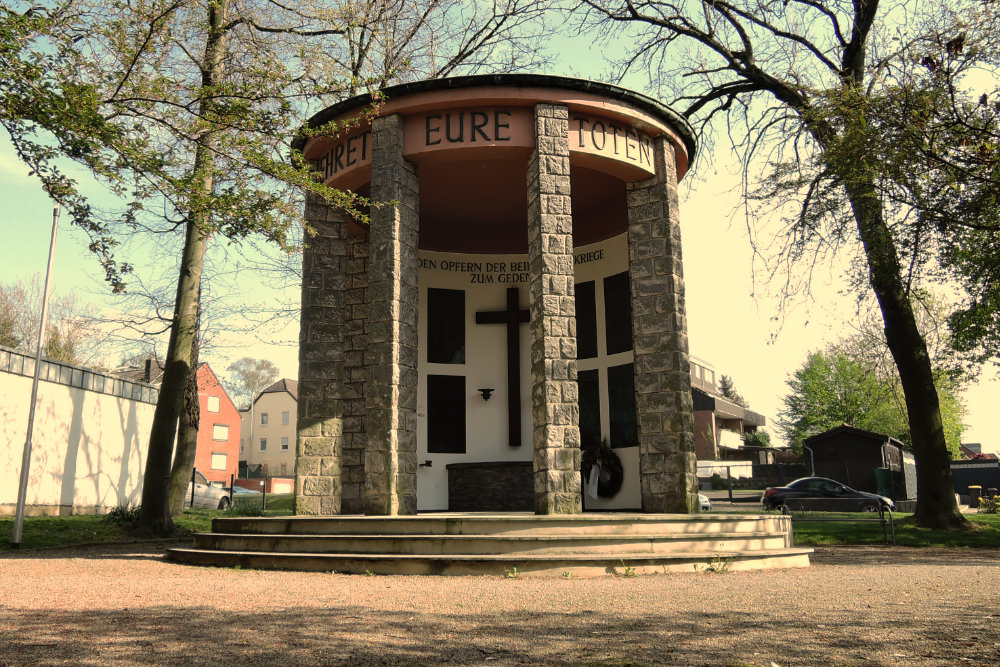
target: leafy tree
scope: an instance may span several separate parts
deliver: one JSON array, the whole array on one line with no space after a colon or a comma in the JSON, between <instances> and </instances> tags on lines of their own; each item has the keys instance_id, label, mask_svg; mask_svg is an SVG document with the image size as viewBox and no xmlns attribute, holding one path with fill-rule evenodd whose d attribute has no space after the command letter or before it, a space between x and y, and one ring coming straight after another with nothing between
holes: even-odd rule
<instances>
[{"instance_id":1,"label":"leafy tree","mask_svg":"<svg viewBox=\"0 0 1000 667\"><path fill-rule=\"evenodd\" d=\"M804 439L840 425L846 424L900 438L906 430L906 423L892 401L892 389L880 381L873 369L837 350L811 352L805 362L788 380L789 393L784 399L784 408L779 416L778 424L788 442L795 451L800 451Z\"/></svg>"},{"instance_id":2,"label":"leafy tree","mask_svg":"<svg viewBox=\"0 0 1000 667\"><path fill-rule=\"evenodd\" d=\"M539 3L525 0L508 0L468 10L459 2L304 2L291 6L271 0L204 0L195 3L172 0L93 0L102 13L82 42L89 51L87 80L96 82L115 125L141 137L161 160L160 169L140 172L133 185L134 200L122 219L125 231L184 232L163 380L151 433L144 480L141 525L146 532L166 533L172 530L167 501L167 479L185 383L194 369L194 347L206 254L213 236L238 242L254 234L286 248L301 215L299 190L310 191L364 222L360 198L324 187L301 159L287 163L290 142L309 104L328 104L355 90L394 75L387 47L411 48L425 34L428 42L418 46L430 55L413 61L430 63L456 46L454 67L504 44L518 14ZM471 21L460 24L477 30L453 32L442 45L439 30L451 24L431 21L442 9ZM344 124L331 123L309 131L335 134ZM351 39L371 19L375 24L358 43ZM369 82L366 67L373 61L382 65Z\"/></svg>"},{"instance_id":3,"label":"leafy tree","mask_svg":"<svg viewBox=\"0 0 1000 667\"><path fill-rule=\"evenodd\" d=\"M743 159L744 175L762 173L757 193L777 211L794 199L799 208L776 238L776 267L813 262L827 254L858 253L867 284L879 303L887 344L898 370L918 472L917 523L929 527L957 527L966 524L955 503L948 452L933 368L913 310L912 289L922 277L937 270L961 274L963 287L979 307L977 320L987 331L999 323L989 317L989 271L992 252L976 252L987 239L997 241L995 196L998 190L994 159L974 160L983 148L970 110L981 99L961 76L974 67L996 65L997 13L980 2L953 0L947 6L909 2L887 5L876 0L849 3L808 0L704 0L688 3L648 0L582 0L587 18L613 37L635 45L623 58L624 68L642 67L653 83L676 92L674 103L706 131L716 118L727 123L723 129ZM997 117L988 112L974 119L995 129ZM958 240L969 254L947 251ZM996 91L986 91L985 106L992 105ZM952 215L958 210L966 214L959 225ZM799 291L790 278L785 294ZM935 178L948 176L938 189Z\"/></svg>"},{"instance_id":4,"label":"leafy tree","mask_svg":"<svg viewBox=\"0 0 1000 667\"><path fill-rule=\"evenodd\" d=\"M858 352L857 345L840 343L826 350L811 353L801 367L794 372L788 380L789 393L783 399L784 407L779 415L778 424L786 439L795 451L801 451L803 441L809 437L844 424L891 436L902 442L907 450L912 451L912 442L899 380L894 368L873 363L872 358ZM945 426L946 443L951 456L957 454L963 428L962 419L965 410L959 397L959 384L940 376L938 390Z\"/></svg>"},{"instance_id":5,"label":"leafy tree","mask_svg":"<svg viewBox=\"0 0 1000 667\"><path fill-rule=\"evenodd\" d=\"M228 365L230 394L240 411L248 410L256 397L266 388L275 382L279 376L279 370L270 360L255 359L248 357L244 357Z\"/></svg>"},{"instance_id":6,"label":"leafy tree","mask_svg":"<svg viewBox=\"0 0 1000 667\"><path fill-rule=\"evenodd\" d=\"M5 12L0 45L22 60L14 62L32 84L45 83L45 92L4 110L2 119L21 157L44 178L58 155L77 159L132 199L116 227L125 234L137 231L184 235L162 385L150 438L142 502L142 529L156 534L172 531L167 500L167 480L184 387L193 367L193 350L205 257L212 236L239 241L254 234L285 247L300 216L300 198L288 189L309 190L364 221L359 198L323 187L300 159L288 164L289 142L311 104L325 105L365 87L424 72L440 74L501 62L509 65L540 48L541 40L514 42L545 5L537 0L499 0L493 3L401 0L333 3L304 1L291 6L272 0L83 0L54 4L59 14L21 3L22 13ZM108 278L119 291L128 266L117 266L109 256L114 243L108 226L98 226L84 201L73 214L97 236L92 248L104 259ZM53 197L75 194L62 178L47 176ZM55 148L31 139L38 126L57 137ZM340 129L333 123L310 131L330 134ZM41 45L40 49L25 48L25 36ZM54 112L77 105L73 114ZM8 102L16 93L3 92ZM24 26L41 15L44 20Z\"/></svg>"},{"instance_id":7,"label":"leafy tree","mask_svg":"<svg viewBox=\"0 0 1000 667\"><path fill-rule=\"evenodd\" d=\"M719 387L723 396L739 406L746 408L750 405L743 396L736 390L735 385L731 377L727 375L722 375L720 379Z\"/></svg>"},{"instance_id":8,"label":"leafy tree","mask_svg":"<svg viewBox=\"0 0 1000 667\"><path fill-rule=\"evenodd\" d=\"M18 158L27 165L49 195L63 206L72 221L91 237L90 249L101 263L109 283L116 292L123 288L122 276L132 270L128 264L119 264L112 253L119 243L108 227L94 212L74 181L59 165L61 159L75 161L106 182L116 194L124 194L123 188L134 168L155 171L161 162L155 152L144 152L144 139L111 122L105 112L97 86L86 78L87 60L78 42L87 36L89 19L87 10L71 0L28 1L9 0L0 7L0 123L10 141Z\"/></svg>"},{"instance_id":9,"label":"leafy tree","mask_svg":"<svg viewBox=\"0 0 1000 667\"><path fill-rule=\"evenodd\" d=\"M50 297L48 326L46 335L43 340L42 355L53 360L79 364L89 361L97 351L102 340L95 319L88 309L81 306L74 293L62 296L54 295ZM37 275L28 282L0 283L0 344L28 354L34 354L37 341L41 306L42 290Z\"/></svg>"}]
</instances>

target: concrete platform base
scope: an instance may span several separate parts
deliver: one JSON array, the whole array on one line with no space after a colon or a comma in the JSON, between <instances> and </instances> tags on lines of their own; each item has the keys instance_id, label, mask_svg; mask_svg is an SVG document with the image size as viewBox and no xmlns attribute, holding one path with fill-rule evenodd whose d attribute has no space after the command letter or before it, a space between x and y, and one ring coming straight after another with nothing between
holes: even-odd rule
<instances>
[{"instance_id":1,"label":"concrete platform base","mask_svg":"<svg viewBox=\"0 0 1000 667\"><path fill-rule=\"evenodd\" d=\"M807 567L812 549L792 547L790 517L774 515L694 515L594 514L537 516L530 514L439 513L400 517L335 516L330 517L216 518L211 533L196 534L194 547L168 549L168 558L183 563L247 568L385 574L592 576Z\"/></svg>"}]
</instances>

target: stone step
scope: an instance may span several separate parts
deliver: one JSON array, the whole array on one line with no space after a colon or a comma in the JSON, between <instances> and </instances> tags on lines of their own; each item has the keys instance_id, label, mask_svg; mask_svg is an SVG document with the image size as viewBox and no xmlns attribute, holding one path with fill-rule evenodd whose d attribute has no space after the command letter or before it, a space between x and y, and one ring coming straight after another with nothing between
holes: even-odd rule
<instances>
[{"instance_id":1,"label":"stone step","mask_svg":"<svg viewBox=\"0 0 1000 667\"><path fill-rule=\"evenodd\" d=\"M414 535L476 535L493 534L516 535L575 535L579 534L624 535L740 533L791 533L790 517L779 515L704 515L586 514L570 516L539 516L528 513L495 515L442 514L386 517L363 516L309 517L226 517L214 519L212 531L216 533L229 533L327 535L347 534Z\"/></svg>"},{"instance_id":2,"label":"stone step","mask_svg":"<svg viewBox=\"0 0 1000 667\"><path fill-rule=\"evenodd\" d=\"M686 551L711 552L743 552L778 549L787 546L785 533L744 532L736 533L616 534L558 535L512 535L508 534L486 535L332 535L199 533L195 535L195 548L248 552L434 555L520 554L531 555L592 555L613 556L619 553L674 553Z\"/></svg>"},{"instance_id":3,"label":"stone step","mask_svg":"<svg viewBox=\"0 0 1000 667\"><path fill-rule=\"evenodd\" d=\"M167 550L167 558L182 563L256 569L278 569L363 574L532 576L592 577L613 574L625 576L706 571L737 571L755 569L808 567L811 550L807 548L786 548L750 552L732 551L693 551L673 554L623 553L610 557L590 554L584 555L429 555L317 553L289 553L230 551L190 548L172 548Z\"/></svg>"}]
</instances>

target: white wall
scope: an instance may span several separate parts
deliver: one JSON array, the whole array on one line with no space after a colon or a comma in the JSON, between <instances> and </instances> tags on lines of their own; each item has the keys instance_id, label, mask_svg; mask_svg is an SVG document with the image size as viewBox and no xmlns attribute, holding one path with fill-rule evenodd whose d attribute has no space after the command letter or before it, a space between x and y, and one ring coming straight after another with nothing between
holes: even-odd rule
<instances>
[{"instance_id":1,"label":"white wall","mask_svg":"<svg viewBox=\"0 0 1000 667\"><path fill-rule=\"evenodd\" d=\"M507 428L507 359L506 326L501 324L475 324L476 312L504 310L506 306L506 292L509 287L519 287L521 308L528 309L527 255L486 255L456 254L421 251L418 362L419 375L417 417L417 462L432 461L432 467L419 467L417 481L418 510L447 510L447 464L463 462L528 461L532 456L530 337L528 324L520 325L521 367L521 447L509 447ZM427 453L427 373L466 376L466 454ZM427 364L427 288L461 289L465 291L466 364ZM627 270L627 242L623 235L597 244L576 248L575 255L600 251L598 259L576 265L576 281L597 280L598 342L599 358L580 361L579 368L603 368L632 362L632 352L604 356L603 278ZM638 470L638 447L616 449L626 472L622 490L612 499L584 499L587 509L640 508L641 504ZM606 369L601 376L602 429L609 428ZM484 386L495 390L490 401L484 401L477 390ZM481 271L468 266L478 264Z\"/></svg>"},{"instance_id":2,"label":"white wall","mask_svg":"<svg viewBox=\"0 0 1000 667\"><path fill-rule=\"evenodd\" d=\"M155 405L46 381L41 381L39 387L33 434L33 452L31 460L26 512L30 514L60 513L64 514L103 511L120 504L138 505L140 500L147 445ZM26 434L32 378L0 371L0 430L3 446L0 450L0 514L13 514L17 499L22 453Z\"/></svg>"}]
</instances>

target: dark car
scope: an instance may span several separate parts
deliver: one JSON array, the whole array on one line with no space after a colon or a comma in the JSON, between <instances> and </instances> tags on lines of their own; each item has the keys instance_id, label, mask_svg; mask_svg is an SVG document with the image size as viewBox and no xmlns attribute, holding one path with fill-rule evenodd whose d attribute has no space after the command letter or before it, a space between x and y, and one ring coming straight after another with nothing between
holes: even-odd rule
<instances>
[{"instance_id":1,"label":"dark car","mask_svg":"<svg viewBox=\"0 0 1000 667\"><path fill-rule=\"evenodd\" d=\"M793 510L844 511L879 511L883 509L895 509L893 501L887 497L855 490L834 480L820 477L809 477L796 480L783 487L771 487L766 489L761 498L764 509L781 509L786 507Z\"/></svg>"}]
</instances>

